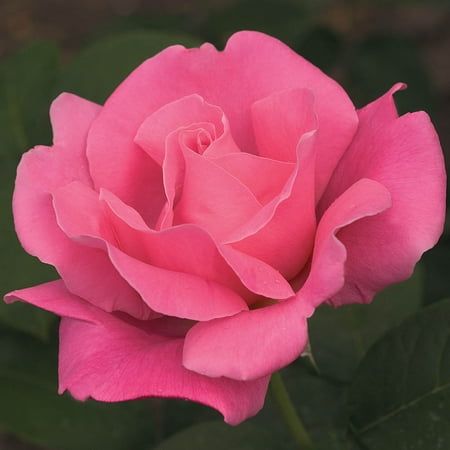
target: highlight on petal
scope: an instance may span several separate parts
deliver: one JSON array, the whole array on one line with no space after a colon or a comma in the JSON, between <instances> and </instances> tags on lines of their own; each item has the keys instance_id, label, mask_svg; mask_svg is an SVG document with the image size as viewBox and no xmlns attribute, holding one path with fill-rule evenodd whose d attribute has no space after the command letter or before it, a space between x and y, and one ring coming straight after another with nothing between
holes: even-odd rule
<instances>
[{"instance_id":1,"label":"highlight on petal","mask_svg":"<svg viewBox=\"0 0 450 450\"><path fill-rule=\"evenodd\" d=\"M392 207L384 213L352 225L342 230L339 238L347 249L346 282L341 292L332 299L334 305L356 302L370 302L376 292L388 285L408 278L423 252L435 245L443 229L445 206L445 191L446 179L443 156L438 137L428 116L425 112L408 113L398 118L392 95L405 85L397 84L386 94L359 111L360 127L354 140L341 161L330 183L321 206L322 210L351 184L361 178L368 178L377 181L386 187L392 198Z\"/></svg>"},{"instance_id":2,"label":"highlight on petal","mask_svg":"<svg viewBox=\"0 0 450 450\"><path fill-rule=\"evenodd\" d=\"M69 171L83 170L86 177L87 162L85 154L86 148L86 137L89 129L95 119L101 111L102 107L98 104L94 103L70 93L62 93L53 101L50 107L50 117L53 135L53 145L61 147L61 152L67 153L66 157L79 158L79 162L77 166L68 168Z\"/></svg>"},{"instance_id":3,"label":"highlight on petal","mask_svg":"<svg viewBox=\"0 0 450 450\"><path fill-rule=\"evenodd\" d=\"M311 316L314 309L307 299L299 296L295 296L287 300L268 306L253 310L242 312L234 316L198 323L191 328L186 335L183 352L183 366L190 370L211 377L225 377L237 380L255 380L261 377L269 375L287 365L300 356L308 340L307 327L307 318Z\"/></svg>"},{"instance_id":4,"label":"highlight on petal","mask_svg":"<svg viewBox=\"0 0 450 450\"><path fill-rule=\"evenodd\" d=\"M253 193L256 198L262 205L266 205L282 192L283 189L292 173L295 169L295 164L271 159L243 152L238 153L231 153L215 158L214 163L221 167L244 184Z\"/></svg>"},{"instance_id":5,"label":"highlight on petal","mask_svg":"<svg viewBox=\"0 0 450 450\"><path fill-rule=\"evenodd\" d=\"M271 299L286 299L294 295L293 291L287 280L277 271L267 264L247 254L240 252L228 245L220 245L218 249L223 258L234 271L244 285L251 291L255 293Z\"/></svg>"},{"instance_id":6,"label":"highlight on petal","mask_svg":"<svg viewBox=\"0 0 450 450\"><path fill-rule=\"evenodd\" d=\"M9 294L7 301L22 300L63 316L60 329L59 374L59 392L69 391L77 400L93 399L106 402L123 401L146 397L163 397L182 398L201 403L216 409L222 413L226 422L235 425L254 415L262 408L270 376L247 382L230 380L225 378L214 379L197 374L185 369L181 364L183 339L177 336L179 327L178 322L162 324L160 319L144 322L129 319L123 320L117 316L105 313L68 292L60 280Z\"/></svg>"}]
</instances>

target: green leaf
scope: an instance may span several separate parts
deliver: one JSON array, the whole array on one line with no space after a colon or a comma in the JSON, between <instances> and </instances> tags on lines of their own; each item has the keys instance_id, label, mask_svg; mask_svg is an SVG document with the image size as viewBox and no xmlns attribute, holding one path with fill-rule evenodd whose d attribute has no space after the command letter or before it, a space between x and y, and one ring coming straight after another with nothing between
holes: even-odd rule
<instances>
[{"instance_id":1,"label":"green leaf","mask_svg":"<svg viewBox=\"0 0 450 450\"><path fill-rule=\"evenodd\" d=\"M154 448L154 450L183 450L187 449L204 450L231 450L240 450L279 449L277 440L268 428L261 428L250 422L246 422L236 427L232 427L222 422L217 421L213 421L194 425L172 436L159 445Z\"/></svg>"},{"instance_id":2,"label":"green leaf","mask_svg":"<svg viewBox=\"0 0 450 450\"><path fill-rule=\"evenodd\" d=\"M154 442L154 430L152 424L152 402L148 400L109 404L91 401L83 402L75 401L67 395L61 396L57 394L56 376L57 372L57 350L55 345L45 345L24 335L13 334L0 331L0 395L1 399L0 418L0 429L15 435L24 440L53 449L64 450L97 449L120 450L139 450L150 447Z\"/></svg>"},{"instance_id":3,"label":"green leaf","mask_svg":"<svg viewBox=\"0 0 450 450\"><path fill-rule=\"evenodd\" d=\"M358 106L362 106L383 94L395 83L400 81L408 83L408 90L396 96L397 104L401 113L425 109L429 112L433 107L434 100L429 79L419 55L419 51L415 43L410 40L393 36L373 35L354 47L349 67L349 77L346 84L351 97L356 102Z\"/></svg>"},{"instance_id":4,"label":"green leaf","mask_svg":"<svg viewBox=\"0 0 450 450\"><path fill-rule=\"evenodd\" d=\"M35 42L10 57L1 64L0 69L0 161L11 159L18 160L18 156L29 148L35 145L48 143L51 137L48 116L49 106L52 98L54 85L58 75L59 53L54 44L45 42Z\"/></svg>"},{"instance_id":5,"label":"green leaf","mask_svg":"<svg viewBox=\"0 0 450 450\"><path fill-rule=\"evenodd\" d=\"M103 103L112 92L129 73L144 61L168 46L176 44L181 44L191 47L199 46L199 42L194 38L185 36L168 34L160 32L140 31L134 31L102 38L86 48L67 66L63 73L60 90L74 93L93 101Z\"/></svg>"},{"instance_id":6,"label":"green leaf","mask_svg":"<svg viewBox=\"0 0 450 450\"><path fill-rule=\"evenodd\" d=\"M349 442L347 434L347 424L348 414L344 386L322 378L308 369L303 358L282 371L282 376L290 396L300 417L308 430L315 446L315 450L338 450L347 449Z\"/></svg>"},{"instance_id":7,"label":"green leaf","mask_svg":"<svg viewBox=\"0 0 450 450\"><path fill-rule=\"evenodd\" d=\"M12 290L23 288L48 281L57 277L53 268L26 254L18 241L15 233L11 206L16 162L12 160L4 163L0 170L1 181L0 190L0 206L2 213L0 217L0 231L1 235L0 246L0 322L21 331L42 339L47 339L51 328L56 319L53 315L26 304L20 304L6 305L2 300L3 295Z\"/></svg>"},{"instance_id":8,"label":"green leaf","mask_svg":"<svg viewBox=\"0 0 450 450\"><path fill-rule=\"evenodd\" d=\"M449 449L450 440L450 299L427 307L390 332L372 347L359 368L350 388L351 422L354 431L367 450L389 449L404 450Z\"/></svg>"},{"instance_id":9,"label":"green leaf","mask_svg":"<svg viewBox=\"0 0 450 450\"><path fill-rule=\"evenodd\" d=\"M356 368L370 346L388 330L401 322L404 318L418 310L422 304L422 271L418 266L413 276L405 282L390 287L378 295L370 305L356 304L335 308L325 305L319 308L309 321L309 336L313 356L321 374L343 381L350 380Z\"/></svg>"}]
</instances>

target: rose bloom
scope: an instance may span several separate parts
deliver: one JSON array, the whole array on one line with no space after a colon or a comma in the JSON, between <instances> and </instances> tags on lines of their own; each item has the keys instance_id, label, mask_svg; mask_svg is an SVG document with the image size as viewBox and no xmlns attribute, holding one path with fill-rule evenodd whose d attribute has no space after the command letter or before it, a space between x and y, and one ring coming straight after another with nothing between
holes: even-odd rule
<instances>
[{"instance_id":1,"label":"rose bloom","mask_svg":"<svg viewBox=\"0 0 450 450\"><path fill-rule=\"evenodd\" d=\"M427 114L421 111L398 116L392 95L405 86L399 83L378 99L358 111L337 83L276 39L257 32L235 33L221 52L209 43L195 49L173 46L150 58L129 75L102 106L68 93L59 95L50 108L54 139L52 147L38 146L24 154L18 168L13 203L16 231L26 252L55 267L61 279L8 294L6 301L22 300L60 315L59 392L69 391L74 398L112 402L144 397L181 397L219 409L228 423L237 424L258 412L263 404L271 374L298 358L307 344L307 318L325 301L335 306L370 302L377 291L410 276L422 253L436 243L443 229L445 201L445 171L439 140Z\"/></svg>"}]
</instances>

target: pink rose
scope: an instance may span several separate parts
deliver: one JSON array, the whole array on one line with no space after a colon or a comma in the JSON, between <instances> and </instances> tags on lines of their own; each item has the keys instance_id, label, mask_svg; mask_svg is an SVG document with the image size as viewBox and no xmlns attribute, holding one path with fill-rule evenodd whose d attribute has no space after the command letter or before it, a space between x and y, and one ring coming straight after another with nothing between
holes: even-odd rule
<instances>
[{"instance_id":1,"label":"pink rose","mask_svg":"<svg viewBox=\"0 0 450 450\"><path fill-rule=\"evenodd\" d=\"M182 397L217 408L229 424L237 424L261 409L271 374L300 356L307 341L307 319L318 305L328 300L334 305L370 301L377 290L408 277L424 251L435 245L444 227L445 173L440 143L428 116L422 111L398 117L392 96L405 86L398 84L383 96L357 112L341 86L274 38L253 31L233 34L222 53L208 43L195 50L173 45L142 64L121 84L102 107L70 94L61 94L51 106L54 146L37 146L24 155L18 168L13 204L17 234L26 251L56 268L62 279L8 294L7 301L22 300L60 315L59 392L67 390L77 399L93 398L102 401L120 401L145 396Z\"/></svg>"}]
</instances>

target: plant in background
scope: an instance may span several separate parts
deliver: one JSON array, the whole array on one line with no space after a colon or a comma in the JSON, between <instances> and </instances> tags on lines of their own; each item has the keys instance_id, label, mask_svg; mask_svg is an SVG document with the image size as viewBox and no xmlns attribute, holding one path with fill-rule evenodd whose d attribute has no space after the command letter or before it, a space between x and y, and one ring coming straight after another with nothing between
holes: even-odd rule
<instances>
[{"instance_id":1,"label":"plant in background","mask_svg":"<svg viewBox=\"0 0 450 450\"><path fill-rule=\"evenodd\" d=\"M379 99L357 111L342 87L276 39L255 31L233 34L222 53L208 43L195 50L173 45L134 69L102 106L71 94L61 94L52 104L53 147L37 146L25 154L19 164L13 202L16 231L25 250L56 269L61 279L7 294L6 301L22 300L61 316L59 360L59 392L69 391L75 398L113 402L146 397L180 397L218 408L228 424L238 424L261 410L271 375L300 357L308 341L307 320L323 302L335 306L370 302L377 291L409 277L423 252L435 245L443 229L445 205L445 171L439 140L426 113L420 112L398 116L392 95L405 85L397 84ZM274 377L274 391L299 442L306 448L313 446L290 402L280 378Z\"/></svg>"}]
</instances>

